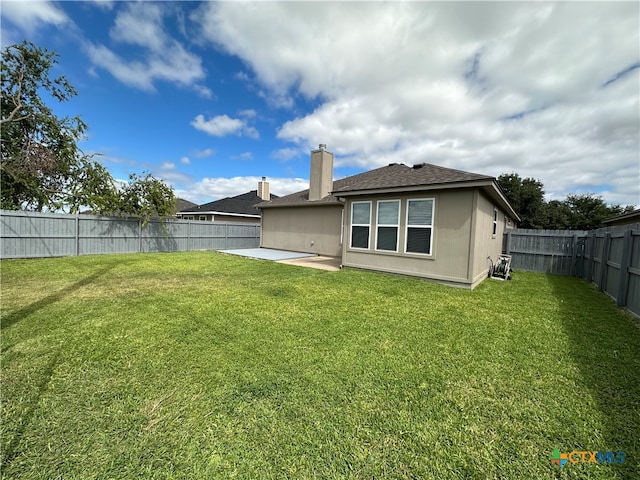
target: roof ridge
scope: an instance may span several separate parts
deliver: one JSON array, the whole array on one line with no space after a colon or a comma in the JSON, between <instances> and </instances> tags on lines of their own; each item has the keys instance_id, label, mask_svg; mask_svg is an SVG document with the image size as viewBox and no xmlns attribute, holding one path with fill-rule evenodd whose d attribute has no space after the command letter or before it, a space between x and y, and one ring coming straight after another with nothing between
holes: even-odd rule
<instances>
[{"instance_id":1,"label":"roof ridge","mask_svg":"<svg viewBox=\"0 0 640 480\"><path fill-rule=\"evenodd\" d=\"M264 201L257 195L257 190L253 190L234 196L229 196L216 200L188 208L180 211L187 213L196 213L208 211L216 211L234 213L249 213L254 214L255 206L256 205ZM270 199L280 198L278 196L271 194Z\"/></svg>"},{"instance_id":2,"label":"roof ridge","mask_svg":"<svg viewBox=\"0 0 640 480\"><path fill-rule=\"evenodd\" d=\"M277 201L260 202L260 207L271 205L275 206L297 204L317 204L337 202L337 197L344 193L369 190L400 189L407 187L413 188L422 186L429 187L440 186L445 189L447 185L452 186L474 181L489 180L495 181L495 177L424 162L413 166L409 166L402 163L393 163L370 170L341 178L333 181L331 194L321 200L310 202L308 198L309 189L302 190L282 197Z\"/></svg>"},{"instance_id":3,"label":"roof ridge","mask_svg":"<svg viewBox=\"0 0 640 480\"><path fill-rule=\"evenodd\" d=\"M433 167L440 169L443 169L457 172L465 174L469 174L476 175L488 178L496 178L494 177L489 175L481 174L475 172L471 172L464 170L438 165L426 162L424 162L423 165ZM415 165L411 168L415 168L416 163Z\"/></svg>"}]
</instances>

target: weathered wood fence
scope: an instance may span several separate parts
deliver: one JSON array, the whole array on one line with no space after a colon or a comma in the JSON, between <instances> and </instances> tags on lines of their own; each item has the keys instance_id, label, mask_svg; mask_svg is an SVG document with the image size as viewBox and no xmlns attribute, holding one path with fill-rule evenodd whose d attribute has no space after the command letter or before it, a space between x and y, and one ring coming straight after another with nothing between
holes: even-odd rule
<instances>
[{"instance_id":1,"label":"weathered wood fence","mask_svg":"<svg viewBox=\"0 0 640 480\"><path fill-rule=\"evenodd\" d=\"M141 220L134 218L104 217L89 215L72 215L0 210L0 258L25 258L71 256L93 254L151 252L166 252L204 250L216 250L258 247L260 242L260 225L239 223L219 223L199 221L171 220L163 224L159 221L150 221L143 226Z\"/></svg>"},{"instance_id":2,"label":"weathered wood fence","mask_svg":"<svg viewBox=\"0 0 640 480\"><path fill-rule=\"evenodd\" d=\"M504 237L503 252L512 256L511 267L515 269L538 271L554 274L580 276L614 299L618 305L623 306L640 317L640 223L624 226L588 231L531 230L519 229L507 230Z\"/></svg>"}]
</instances>

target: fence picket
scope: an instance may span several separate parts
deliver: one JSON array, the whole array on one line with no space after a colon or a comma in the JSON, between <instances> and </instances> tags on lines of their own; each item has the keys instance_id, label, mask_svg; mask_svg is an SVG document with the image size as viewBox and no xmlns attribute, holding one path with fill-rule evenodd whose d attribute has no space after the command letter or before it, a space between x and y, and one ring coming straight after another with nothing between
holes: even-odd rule
<instances>
[{"instance_id":1,"label":"fence picket","mask_svg":"<svg viewBox=\"0 0 640 480\"><path fill-rule=\"evenodd\" d=\"M85 215L52 214L48 213L0 210L0 258L29 258L84 255L88 254L207 250L219 250L227 248L252 248L260 245L260 225L244 223L223 223L183 220L169 220L163 225L157 220L151 220L144 227L139 219Z\"/></svg>"},{"instance_id":2,"label":"fence picket","mask_svg":"<svg viewBox=\"0 0 640 480\"><path fill-rule=\"evenodd\" d=\"M619 227L610 227L589 232L585 231L513 229L506 231L503 251L512 257L511 264L514 269L540 271L545 273L578 276L590 283L594 283L599 290L614 298L618 305L623 306L640 317L640 266L635 263L640 256L640 223Z\"/></svg>"}]
</instances>

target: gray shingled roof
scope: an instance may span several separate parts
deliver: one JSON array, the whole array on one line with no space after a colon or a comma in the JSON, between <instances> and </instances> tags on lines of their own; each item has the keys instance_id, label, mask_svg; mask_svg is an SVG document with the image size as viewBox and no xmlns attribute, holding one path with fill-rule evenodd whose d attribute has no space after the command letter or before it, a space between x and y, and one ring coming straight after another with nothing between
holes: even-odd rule
<instances>
[{"instance_id":1,"label":"gray shingled roof","mask_svg":"<svg viewBox=\"0 0 640 480\"><path fill-rule=\"evenodd\" d=\"M179 212L187 209L192 208L197 206L197 204L182 198L177 198L176 201L176 211Z\"/></svg>"},{"instance_id":2,"label":"gray shingled roof","mask_svg":"<svg viewBox=\"0 0 640 480\"><path fill-rule=\"evenodd\" d=\"M193 213L218 212L231 214L252 215L260 216L261 212L254 206L263 201L257 194L257 190L254 190L237 196L224 198L219 200L183 210L178 213ZM272 200L280 198L274 195L270 195Z\"/></svg>"},{"instance_id":3,"label":"gray shingled roof","mask_svg":"<svg viewBox=\"0 0 640 480\"><path fill-rule=\"evenodd\" d=\"M258 208L274 206L297 205L319 205L335 203L340 203L335 195L343 194L365 190L377 190L421 186L448 185L476 181L492 181L494 177L447 168L425 163L410 167L403 164L393 164L373 170L334 181L332 195L329 195L318 201L308 201L309 190L300 191L268 202L263 202L257 205Z\"/></svg>"}]
</instances>

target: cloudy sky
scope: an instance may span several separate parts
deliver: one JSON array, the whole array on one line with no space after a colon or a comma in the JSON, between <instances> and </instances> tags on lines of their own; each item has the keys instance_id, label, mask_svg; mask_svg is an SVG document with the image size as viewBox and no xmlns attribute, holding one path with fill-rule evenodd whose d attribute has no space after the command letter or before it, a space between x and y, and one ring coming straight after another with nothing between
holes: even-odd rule
<instances>
[{"instance_id":1,"label":"cloudy sky","mask_svg":"<svg viewBox=\"0 0 640 480\"><path fill-rule=\"evenodd\" d=\"M27 40L60 54L55 73L65 75L80 93L73 101L55 107L60 115L81 115L91 129L81 145L85 152L102 154L99 159L117 179L147 170L172 185L179 196L200 203L253 190L262 175L270 179L272 193L282 195L308 187L309 151L324 142L336 156L334 176L339 178L394 162L408 164L424 162L495 176L512 172L542 180L548 199L562 199L569 193L596 193L610 203L640 205L640 5L636 2L413 2L409 3L319 2L45 2L1 1L2 47Z\"/></svg>"}]
</instances>

